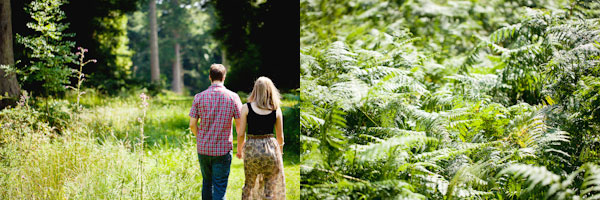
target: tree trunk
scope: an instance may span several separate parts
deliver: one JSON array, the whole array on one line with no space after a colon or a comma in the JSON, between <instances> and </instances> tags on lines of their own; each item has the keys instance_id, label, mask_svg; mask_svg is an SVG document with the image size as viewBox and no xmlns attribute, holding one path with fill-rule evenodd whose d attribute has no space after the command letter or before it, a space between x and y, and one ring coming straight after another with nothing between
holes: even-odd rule
<instances>
[{"instance_id":1,"label":"tree trunk","mask_svg":"<svg viewBox=\"0 0 600 200\"><path fill-rule=\"evenodd\" d=\"M227 67L228 67L228 64L226 58L226 52L225 47L222 47L221 50L221 54L222 60L221 64Z\"/></svg>"},{"instance_id":2,"label":"tree trunk","mask_svg":"<svg viewBox=\"0 0 600 200\"><path fill-rule=\"evenodd\" d=\"M12 25L10 0L0 0L0 65L13 65L14 63L13 46ZM20 93L20 87L17 81L16 76L13 72L7 76L7 73L0 68L0 94L3 98L0 101L0 109L2 109L9 105L15 105Z\"/></svg>"},{"instance_id":3,"label":"tree trunk","mask_svg":"<svg viewBox=\"0 0 600 200\"><path fill-rule=\"evenodd\" d=\"M154 82L159 82L160 80L159 56L158 53L158 38L157 31L156 8L156 0L150 0L149 10L150 28L150 49L151 53L150 57L151 69L151 81Z\"/></svg>"},{"instance_id":4,"label":"tree trunk","mask_svg":"<svg viewBox=\"0 0 600 200\"><path fill-rule=\"evenodd\" d=\"M172 90L177 93L182 93L183 87L182 71L181 60L180 45L177 41L174 46L175 48L175 61L174 61L172 69L173 71Z\"/></svg>"}]
</instances>

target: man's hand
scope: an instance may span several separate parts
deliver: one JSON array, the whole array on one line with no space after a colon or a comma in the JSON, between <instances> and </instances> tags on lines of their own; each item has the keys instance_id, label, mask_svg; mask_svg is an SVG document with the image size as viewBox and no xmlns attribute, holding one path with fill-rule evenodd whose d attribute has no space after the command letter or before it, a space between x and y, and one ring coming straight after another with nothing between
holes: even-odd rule
<instances>
[{"instance_id":1,"label":"man's hand","mask_svg":"<svg viewBox=\"0 0 600 200\"><path fill-rule=\"evenodd\" d=\"M238 151L236 154L236 157L239 159L243 159L243 157L242 152Z\"/></svg>"}]
</instances>

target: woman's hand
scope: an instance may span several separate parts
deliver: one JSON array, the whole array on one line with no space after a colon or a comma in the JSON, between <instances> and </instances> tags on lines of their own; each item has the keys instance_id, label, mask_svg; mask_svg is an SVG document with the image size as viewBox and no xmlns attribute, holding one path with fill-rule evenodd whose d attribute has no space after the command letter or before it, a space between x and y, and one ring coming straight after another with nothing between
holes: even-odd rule
<instances>
[{"instance_id":1,"label":"woman's hand","mask_svg":"<svg viewBox=\"0 0 600 200\"><path fill-rule=\"evenodd\" d=\"M238 151L236 154L236 157L239 159L243 159L243 157L242 152Z\"/></svg>"},{"instance_id":2,"label":"woman's hand","mask_svg":"<svg viewBox=\"0 0 600 200\"><path fill-rule=\"evenodd\" d=\"M282 155L283 153L283 144L281 144L279 145L281 153Z\"/></svg>"}]
</instances>

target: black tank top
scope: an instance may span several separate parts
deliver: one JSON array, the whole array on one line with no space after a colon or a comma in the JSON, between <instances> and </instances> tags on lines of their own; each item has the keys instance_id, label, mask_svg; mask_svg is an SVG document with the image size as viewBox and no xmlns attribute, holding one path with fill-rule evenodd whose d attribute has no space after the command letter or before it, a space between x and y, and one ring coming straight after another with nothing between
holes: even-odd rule
<instances>
[{"instance_id":1,"label":"black tank top","mask_svg":"<svg viewBox=\"0 0 600 200\"><path fill-rule=\"evenodd\" d=\"M254 135L258 135L273 134L273 131L276 119L276 111L271 111L271 113L265 115L261 115L254 112L250 103L247 103L248 109L249 107L249 112L247 118L248 130L248 134Z\"/></svg>"}]
</instances>

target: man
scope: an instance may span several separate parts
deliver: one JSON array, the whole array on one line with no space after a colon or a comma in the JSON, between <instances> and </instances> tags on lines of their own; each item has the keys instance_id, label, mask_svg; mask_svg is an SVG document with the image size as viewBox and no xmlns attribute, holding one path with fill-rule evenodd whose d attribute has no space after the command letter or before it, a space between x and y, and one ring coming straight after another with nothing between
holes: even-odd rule
<instances>
[{"instance_id":1,"label":"man","mask_svg":"<svg viewBox=\"0 0 600 200\"><path fill-rule=\"evenodd\" d=\"M225 193L227 186L232 156L232 118L234 118L238 126L242 105L240 98L237 94L225 88L223 84L226 74L226 68L221 64L214 64L210 66L209 78L213 84L204 91L195 95L193 103L189 114L190 118L190 127L196 138L198 155L203 179L202 196L202 200L225 199ZM197 125L200 118L200 126Z\"/></svg>"}]
</instances>

